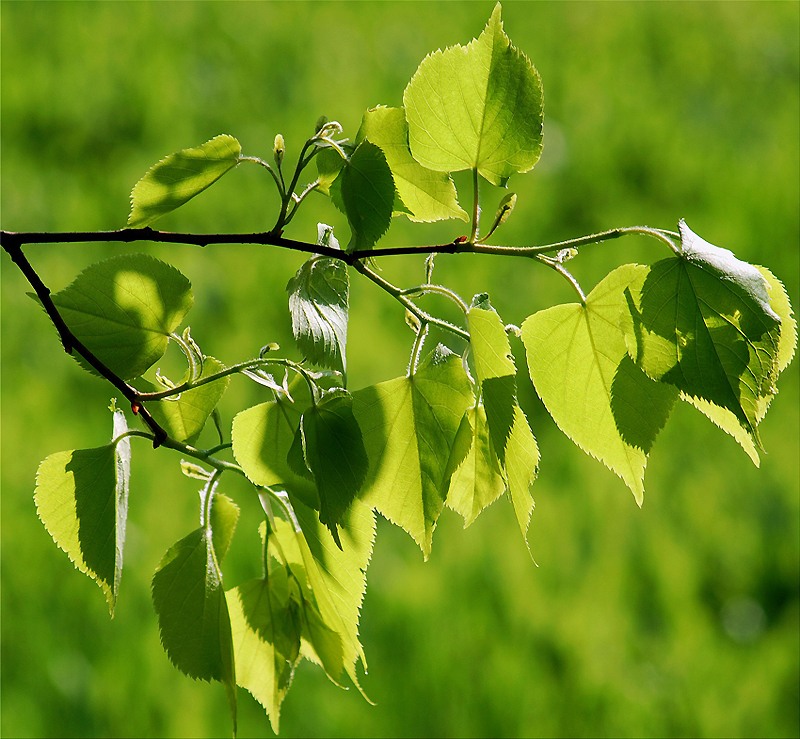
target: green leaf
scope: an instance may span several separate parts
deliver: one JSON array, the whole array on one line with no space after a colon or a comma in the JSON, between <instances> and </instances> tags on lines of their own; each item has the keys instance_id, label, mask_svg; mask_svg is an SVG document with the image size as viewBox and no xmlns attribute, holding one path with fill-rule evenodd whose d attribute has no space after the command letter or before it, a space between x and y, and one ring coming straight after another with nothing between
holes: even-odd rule
<instances>
[{"instance_id":1,"label":"green leaf","mask_svg":"<svg viewBox=\"0 0 800 739\"><path fill-rule=\"evenodd\" d=\"M300 636L301 626L298 604L290 598L287 576L284 568L276 567L266 579L251 580L227 592L235 659L237 684L250 692L268 713L273 731L277 734L279 727L280 707L291 684L295 668L300 659Z\"/></svg>"},{"instance_id":2,"label":"green leaf","mask_svg":"<svg viewBox=\"0 0 800 739\"><path fill-rule=\"evenodd\" d=\"M204 516L200 527L170 547L162 559L152 579L152 596L158 619L162 645L173 664L184 673L196 679L221 681L225 687L236 732L235 669L231 625L219 562L230 541L238 518L238 508L223 496L214 496L216 479L211 479L201 493L202 510L209 508L209 496L213 497L212 506L224 506L217 515Z\"/></svg>"},{"instance_id":3,"label":"green leaf","mask_svg":"<svg viewBox=\"0 0 800 739\"><path fill-rule=\"evenodd\" d=\"M503 377L516 374L516 366L504 325L500 318L487 299L475 300L467 315L470 332L470 345L478 381L482 383L487 379ZM482 298L483 294L475 297Z\"/></svg>"},{"instance_id":4,"label":"green leaf","mask_svg":"<svg viewBox=\"0 0 800 739\"><path fill-rule=\"evenodd\" d=\"M123 379L130 379L141 375L163 355L167 347L169 334L178 327L193 303L190 283L177 269L146 255L124 255L93 264L86 269L67 287L51 297L72 333L113 372ZM83 360L79 359L83 366L95 373Z\"/></svg>"},{"instance_id":5,"label":"green leaf","mask_svg":"<svg viewBox=\"0 0 800 739\"><path fill-rule=\"evenodd\" d=\"M320 502L319 513L320 521L328 527L337 545L341 545L337 526L363 484L368 466L368 462L360 427L353 414L353 397L346 393L334 393L304 411L301 417L296 438L301 440L301 444L295 443L295 447L301 447L305 465L315 480Z\"/></svg>"},{"instance_id":6,"label":"green leaf","mask_svg":"<svg viewBox=\"0 0 800 739\"><path fill-rule=\"evenodd\" d=\"M555 306L531 316L521 325L531 379L537 392L560 429L583 450L600 461L621 478L633 493L638 505L642 503L644 491L644 473L648 455L658 432L665 423L678 393L672 387L651 381L628 358L620 321L626 307L624 290L646 268L636 265L626 265L615 270L602 280L588 296L585 306L577 303Z\"/></svg>"},{"instance_id":7,"label":"green leaf","mask_svg":"<svg viewBox=\"0 0 800 739\"><path fill-rule=\"evenodd\" d=\"M314 255L304 263L287 285L293 334L300 351L314 364L330 368L344 373L346 369L346 350L349 303L349 279L346 265L339 260Z\"/></svg>"},{"instance_id":8,"label":"green leaf","mask_svg":"<svg viewBox=\"0 0 800 739\"><path fill-rule=\"evenodd\" d=\"M409 533L419 545L426 559L430 553L433 530L443 507L449 481L449 456L455 441L461 419L473 399L469 384L459 357L440 347L422 362L414 375L399 378L368 387L354 393L354 412L362 431L369 462L369 470L361 498Z\"/></svg>"},{"instance_id":9,"label":"green leaf","mask_svg":"<svg viewBox=\"0 0 800 739\"><path fill-rule=\"evenodd\" d=\"M294 501L301 500L307 505L318 510L321 504L316 486L310 474L299 473L287 460L294 444L304 407L283 398L275 401L257 405L240 412L234 417L232 435L233 452L237 462L253 484L270 487L276 486L285 488Z\"/></svg>"},{"instance_id":10,"label":"green leaf","mask_svg":"<svg viewBox=\"0 0 800 739\"><path fill-rule=\"evenodd\" d=\"M475 520L481 511L497 499L505 491L505 483L500 465L491 447L485 410L483 406L479 406L468 408L461 422L448 466L451 475L450 486L446 501L447 506L462 516L466 527ZM463 453L464 448L469 449L465 456Z\"/></svg>"},{"instance_id":11,"label":"green leaf","mask_svg":"<svg viewBox=\"0 0 800 739\"><path fill-rule=\"evenodd\" d=\"M131 194L131 211L128 218L128 225L137 228L147 226L162 216L174 210L210 186L239 163L242 148L233 136L222 134L197 147L185 149L166 157L150 168L134 187Z\"/></svg>"},{"instance_id":12,"label":"green leaf","mask_svg":"<svg viewBox=\"0 0 800 739\"><path fill-rule=\"evenodd\" d=\"M309 600L301 594L300 609L304 649L303 654L306 658L322 667L332 682L339 685L340 676L345 669L342 638L339 633L332 628L326 623L314 601Z\"/></svg>"},{"instance_id":13,"label":"green leaf","mask_svg":"<svg viewBox=\"0 0 800 739\"><path fill-rule=\"evenodd\" d=\"M684 220L680 220L681 250L683 256L690 262L710 275L719 279L729 289L752 304L752 308L760 311L767 317L776 322L780 322L780 318L770 305L769 285L763 273L755 266L740 260L729 250L712 245L701 238L688 227Z\"/></svg>"},{"instance_id":14,"label":"green leaf","mask_svg":"<svg viewBox=\"0 0 800 739\"><path fill-rule=\"evenodd\" d=\"M227 376L220 379L183 392L179 395L158 401L147 401L147 408L156 420L175 441L192 443L198 437L210 415L217 406L228 386L231 377ZM224 370L224 365L213 357L205 357L203 361L203 370L195 380L200 380ZM163 389L144 379L139 379L134 383L141 392L157 392Z\"/></svg>"},{"instance_id":15,"label":"green leaf","mask_svg":"<svg viewBox=\"0 0 800 739\"><path fill-rule=\"evenodd\" d=\"M470 347L484 407L491 450L502 472L515 512L521 532L527 544L527 533L534 504L530 489L536 478L539 460L538 446L525 416L517 402L516 383L516 366L504 325L484 294L475 297L467 315L470 337Z\"/></svg>"},{"instance_id":16,"label":"green leaf","mask_svg":"<svg viewBox=\"0 0 800 739\"><path fill-rule=\"evenodd\" d=\"M538 160L542 149L543 95L539 75L527 57L512 45L502 26L499 2L481 36L464 47L459 45L432 53L422 62L406 88L403 99L409 130L409 145L414 158L428 169L446 172L477 169L482 176L495 185L503 185L512 174L529 171Z\"/></svg>"},{"instance_id":17,"label":"green leaf","mask_svg":"<svg viewBox=\"0 0 800 739\"><path fill-rule=\"evenodd\" d=\"M384 155L380 148L368 141L362 141L352 154L337 182L341 182L341 194L346 216L351 230L351 240L348 247L348 251L368 249L375 245L388 229L390 224L393 210L395 187L391 171Z\"/></svg>"},{"instance_id":18,"label":"green leaf","mask_svg":"<svg viewBox=\"0 0 800 739\"><path fill-rule=\"evenodd\" d=\"M628 291L629 313L625 326L628 350L638 365L652 378L676 386L687 398L697 398L701 411L711 404L731 413L756 447L760 447L757 427L773 395L780 365L782 323L771 304L763 304L768 284L763 274L755 268L707 248L697 247L697 240L683 227L683 237L692 248L678 257L660 261L644 271ZM764 284L759 285L753 271Z\"/></svg>"},{"instance_id":19,"label":"green leaf","mask_svg":"<svg viewBox=\"0 0 800 739\"><path fill-rule=\"evenodd\" d=\"M301 654L312 662L322 665L334 683L338 680L338 659L335 644L331 643L330 631L338 635L344 668L354 685L360 689L355 663L359 658L366 670L366 659L358 637L358 625L361 605L366 587L366 572L371 556L375 533L375 518L371 508L357 499L346 513L341 529L341 548L337 545L328 529L322 524L314 511L301 503L293 504L294 523L276 519L270 542L275 538L277 545L272 549L273 555L288 566L301 587L304 603L315 605L322 624L312 623L315 616L304 615Z\"/></svg>"},{"instance_id":20,"label":"green leaf","mask_svg":"<svg viewBox=\"0 0 800 739\"><path fill-rule=\"evenodd\" d=\"M451 178L446 174L422 167L411 155L408 142L408 126L403 108L376 107L364 113L357 140L367 139L383 151L391 171L402 208L395 206L395 211L404 212L413 222L428 222L454 218L468 222L469 216L458 204L455 186Z\"/></svg>"},{"instance_id":21,"label":"green leaf","mask_svg":"<svg viewBox=\"0 0 800 739\"><path fill-rule=\"evenodd\" d=\"M769 285L770 305L781 321L781 327L777 350L776 376L783 372L793 359L797 341L797 328L787 293L782 283L765 267L757 267ZM760 466L760 455L752 437L744 430L734 413L725 408L717 406L708 401L682 393L681 398L693 405L713 422L737 441L756 466ZM769 392L759 398L757 417L760 422L765 416L775 393Z\"/></svg>"},{"instance_id":22,"label":"green leaf","mask_svg":"<svg viewBox=\"0 0 800 739\"><path fill-rule=\"evenodd\" d=\"M34 497L38 515L53 540L69 557L77 569L95 580L103 592L113 617L122 571L128 507L130 468L130 440L126 438L99 448L60 452L48 456L38 467ZM115 410L113 418L113 439L128 431L124 413Z\"/></svg>"}]
</instances>

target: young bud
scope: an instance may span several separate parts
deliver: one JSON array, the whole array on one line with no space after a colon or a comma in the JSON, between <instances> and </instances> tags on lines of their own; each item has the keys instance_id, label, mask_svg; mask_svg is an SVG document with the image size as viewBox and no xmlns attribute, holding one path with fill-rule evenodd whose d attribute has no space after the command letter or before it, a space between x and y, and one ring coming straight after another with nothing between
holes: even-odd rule
<instances>
[{"instance_id":1,"label":"young bud","mask_svg":"<svg viewBox=\"0 0 800 739\"><path fill-rule=\"evenodd\" d=\"M278 167L280 167L284 157L285 151L285 144L284 137L280 133L275 136L273 150L274 159Z\"/></svg>"}]
</instances>

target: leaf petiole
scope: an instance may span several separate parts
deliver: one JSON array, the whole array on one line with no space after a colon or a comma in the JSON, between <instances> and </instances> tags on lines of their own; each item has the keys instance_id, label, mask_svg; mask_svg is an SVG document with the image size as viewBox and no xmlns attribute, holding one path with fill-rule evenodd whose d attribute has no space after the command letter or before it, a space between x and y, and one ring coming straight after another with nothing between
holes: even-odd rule
<instances>
[{"instance_id":1,"label":"leaf petiole","mask_svg":"<svg viewBox=\"0 0 800 739\"><path fill-rule=\"evenodd\" d=\"M252 162L266 168L272 177L278 189L279 195L282 200L285 196L285 187L281 171L277 174L272 166L267 162L259 157L249 156L240 156L238 160L240 162Z\"/></svg>"},{"instance_id":2,"label":"leaf petiole","mask_svg":"<svg viewBox=\"0 0 800 739\"><path fill-rule=\"evenodd\" d=\"M561 261L542 255L538 255L534 258L553 269L564 277L569 283L579 296L582 305L586 305L586 296L577 280L566 268Z\"/></svg>"},{"instance_id":3,"label":"leaf petiole","mask_svg":"<svg viewBox=\"0 0 800 739\"><path fill-rule=\"evenodd\" d=\"M399 295L406 296L418 295L422 296L426 294L433 293L442 295L453 301L465 315L468 310L468 306L464 300L456 293L445 286L436 284L427 283L418 286L401 290Z\"/></svg>"}]
</instances>

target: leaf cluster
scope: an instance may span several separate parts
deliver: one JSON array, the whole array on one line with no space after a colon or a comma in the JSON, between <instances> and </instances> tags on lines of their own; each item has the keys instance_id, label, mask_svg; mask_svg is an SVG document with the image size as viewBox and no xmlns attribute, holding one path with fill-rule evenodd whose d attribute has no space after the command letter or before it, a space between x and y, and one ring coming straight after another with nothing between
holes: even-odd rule
<instances>
[{"instance_id":1,"label":"leaf cluster","mask_svg":"<svg viewBox=\"0 0 800 739\"><path fill-rule=\"evenodd\" d=\"M488 243L516 208L516 194L504 191L487 229L481 226L480 187L506 188L511 177L532 170L542 150L543 88L536 69L504 32L498 3L479 38L426 56L404 91L402 107L376 107L366 111L352 141L337 122L320 118L291 168L283 135L275 135L271 160L243 155L239 141L227 134L165 157L133 187L126 237L175 240L149 226L245 163L258 165L269 175L281 200L275 223L260 241L313 253L287 282L288 306L301 363L281 356L277 344L267 343L256 356L230 365L204 352L183 323L194 301L190 280L173 267L143 254L115 257L89 267L65 289L51 296L23 257L19 242L7 249L29 278L44 309L63 320L62 337L86 369L114 379L147 429L129 428L124 412L112 404L112 438L103 447L52 453L38 468L35 496L37 512L51 536L80 570L97 582L114 614L123 564L133 437L144 437L181 455L181 473L199 482L199 524L166 551L152 579L152 596L165 652L190 677L224 684L236 726L237 685L246 689L263 705L276 732L282 703L301 659L318 664L335 684L360 686L357 663L367 664L359 636L359 618L379 513L406 531L428 558L438 520L447 506L470 525L485 508L504 495L510 502L526 545L541 454L532 428L519 402L513 343L521 339L527 371L537 394L564 435L618 476L642 505L646 461L676 402L690 403L738 442L757 465L761 448L758 429L777 390L777 378L793 359L797 331L786 291L773 274L703 240L681 220L678 232L642 227L623 228L543 246L507 247ZM576 301L532 313L519 327L506 325L485 293L467 300L433 279L436 251L502 255L557 271L575 289ZM355 390L347 386L347 358L350 276L354 270L394 298L411 332L408 366L394 378ZM222 566L240 519L240 508L223 490L230 474L246 478L264 516L250 525L262 541L261 577L228 588ZM648 265L623 263L586 293L568 268L585 246L635 233L651 237L669 253ZM378 248L394 216L421 222L456 219L471 229L441 247ZM316 190L346 215L351 237L343 249L330 227L320 222L314 242L290 242L283 236L298 210ZM425 256L423 282L405 289L392 284L373 267L375 259L397 253ZM264 402L238 410L225 423L221 403L233 377L259 385ZM173 382L156 368L171 343L179 348L187 365L182 379ZM422 306L433 293L456 305L459 321L441 318ZM461 170L472 174L471 203L464 209L451 176ZM199 446L210 418L219 439L212 447ZM430 340L434 327L447 341Z\"/></svg>"}]
</instances>

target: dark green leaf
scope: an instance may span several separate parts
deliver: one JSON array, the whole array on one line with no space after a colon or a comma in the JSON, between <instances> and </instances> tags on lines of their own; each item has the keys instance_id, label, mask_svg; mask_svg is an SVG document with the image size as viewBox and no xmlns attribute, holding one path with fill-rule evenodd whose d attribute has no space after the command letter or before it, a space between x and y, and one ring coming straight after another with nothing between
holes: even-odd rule
<instances>
[{"instance_id":1,"label":"dark green leaf","mask_svg":"<svg viewBox=\"0 0 800 739\"><path fill-rule=\"evenodd\" d=\"M638 365L652 378L676 386L687 398L696 398L702 411L709 403L732 414L755 445L760 446L757 428L774 390L780 365L782 323L771 304L765 309L761 290L767 283L761 272L730 257L725 257L695 243L691 254L660 261L643 271L627 292L629 311L625 326L628 349ZM755 270L764 283L760 288L751 270ZM721 271L726 264L730 271Z\"/></svg>"},{"instance_id":2,"label":"dark green leaf","mask_svg":"<svg viewBox=\"0 0 800 739\"><path fill-rule=\"evenodd\" d=\"M351 395L337 393L310 407L302 414L297 434L302 441L302 449L305 465L315 479L320 502L319 513L320 521L328 527L337 544L341 545L337 526L360 490L366 475L368 462L360 427L353 414L353 400Z\"/></svg>"},{"instance_id":3,"label":"dark green leaf","mask_svg":"<svg viewBox=\"0 0 800 739\"><path fill-rule=\"evenodd\" d=\"M352 235L348 251L372 248L389 228L393 209L395 187L390 168L381 149L368 141L362 141L355 150L337 181L341 180L341 196Z\"/></svg>"},{"instance_id":4,"label":"dark green leaf","mask_svg":"<svg viewBox=\"0 0 800 739\"><path fill-rule=\"evenodd\" d=\"M227 498L221 496L211 504L222 509L201 522L201 526L172 546L163 557L152 579L152 596L158 619L162 644L170 659L182 672L196 679L221 681L226 688L235 730L236 722L235 670L231 625L219 562L231 539L238 517L238 508ZM216 483L212 479L204 488L201 495L202 509L207 511L209 496L213 496Z\"/></svg>"}]
</instances>

